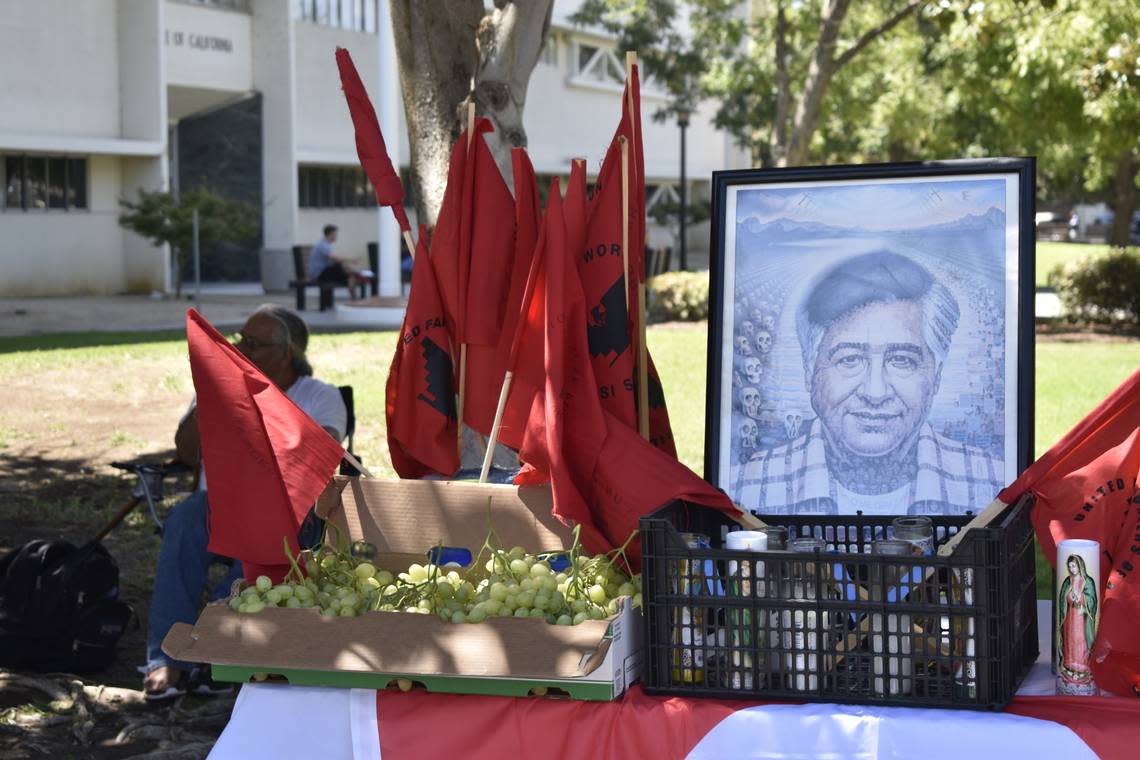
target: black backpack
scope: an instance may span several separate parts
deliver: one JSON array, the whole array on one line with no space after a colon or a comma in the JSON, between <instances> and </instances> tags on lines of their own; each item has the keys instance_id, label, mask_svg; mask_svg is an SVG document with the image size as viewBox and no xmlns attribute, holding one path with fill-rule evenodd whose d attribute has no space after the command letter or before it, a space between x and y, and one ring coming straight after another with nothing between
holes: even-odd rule
<instances>
[{"instance_id":1,"label":"black backpack","mask_svg":"<svg viewBox=\"0 0 1140 760\"><path fill-rule=\"evenodd\" d=\"M33 540L0 558L0 666L26 668L43 671L88 672L105 669L113 661L116 645L133 617L133 608L119 600L119 568L101 543L91 543L79 548L64 540Z\"/></svg>"}]
</instances>

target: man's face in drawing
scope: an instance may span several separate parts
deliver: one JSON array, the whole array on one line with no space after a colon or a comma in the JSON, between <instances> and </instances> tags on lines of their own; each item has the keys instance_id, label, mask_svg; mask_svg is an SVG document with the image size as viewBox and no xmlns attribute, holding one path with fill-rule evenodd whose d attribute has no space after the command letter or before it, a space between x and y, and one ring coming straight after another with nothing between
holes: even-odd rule
<instances>
[{"instance_id":1,"label":"man's face in drawing","mask_svg":"<svg viewBox=\"0 0 1140 760\"><path fill-rule=\"evenodd\" d=\"M869 457L891 454L910 442L927 415L940 381L940 368L922 336L922 311L915 301L897 301L889 303L873 302L860 307L835 320L824 332L809 380L812 405L835 443L855 455Z\"/></svg>"}]
</instances>

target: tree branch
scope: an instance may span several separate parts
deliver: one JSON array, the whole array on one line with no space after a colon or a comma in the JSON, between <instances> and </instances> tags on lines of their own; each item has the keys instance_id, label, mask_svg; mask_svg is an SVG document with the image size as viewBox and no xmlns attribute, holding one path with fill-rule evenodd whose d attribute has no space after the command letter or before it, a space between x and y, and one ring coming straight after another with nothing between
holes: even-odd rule
<instances>
[{"instance_id":1,"label":"tree branch","mask_svg":"<svg viewBox=\"0 0 1140 760\"><path fill-rule=\"evenodd\" d=\"M877 38L896 26L925 3L925 0L911 0L905 6L901 8L893 15L875 27L867 31L835 60L835 69L841 68L863 49Z\"/></svg>"}]
</instances>

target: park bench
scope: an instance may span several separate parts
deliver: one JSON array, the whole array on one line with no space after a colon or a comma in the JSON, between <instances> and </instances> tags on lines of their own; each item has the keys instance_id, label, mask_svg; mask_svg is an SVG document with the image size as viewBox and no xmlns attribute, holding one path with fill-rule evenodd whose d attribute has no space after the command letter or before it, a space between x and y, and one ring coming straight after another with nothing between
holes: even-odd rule
<instances>
[{"instance_id":1,"label":"park bench","mask_svg":"<svg viewBox=\"0 0 1140 760\"><path fill-rule=\"evenodd\" d=\"M303 312L306 307L306 288L315 287L319 289L319 311L325 311L334 308L334 295L336 287L345 287L352 293L352 286L339 285L335 283L321 281L308 277L308 257L312 246L302 245L295 245L292 249L295 278L289 282L289 287L296 291L296 309ZM369 244L370 267L373 275L371 282L372 295L378 294L377 260L373 257L372 244ZM365 297L365 286L360 284L358 296L361 298Z\"/></svg>"}]
</instances>

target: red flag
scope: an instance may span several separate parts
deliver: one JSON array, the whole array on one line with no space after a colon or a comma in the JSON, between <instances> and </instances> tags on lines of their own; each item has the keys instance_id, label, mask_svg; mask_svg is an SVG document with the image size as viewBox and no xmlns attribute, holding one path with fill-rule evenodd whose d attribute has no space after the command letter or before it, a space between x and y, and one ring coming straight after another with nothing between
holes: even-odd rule
<instances>
[{"instance_id":1,"label":"red flag","mask_svg":"<svg viewBox=\"0 0 1140 760\"><path fill-rule=\"evenodd\" d=\"M541 203L533 167L525 150L517 148L512 150L513 173L515 188L515 251L498 352L500 365L514 373L512 385L503 413L499 438L502 443L517 450L520 446L535 393L541 389L544 382L543 357L544 353L541 323L541 315L541 297L536 305L535 295L542 292L540 239ZM521 350L525 333L533 336L527 343L528 349ZM528 328L528 319L534 324Z\"/></svg>"},{"instance_id":2,"label":"red flag","mask_svg":"<svg viewBox=\"0 0 1140 760\"><path fill-rule=\"evenodd\" d=\"M475 170L465 174L469 195L463 206L463 227L470 230L468 265L463 339L468 345L464 411L464 423L484 435L490 434L501 388L505 377L508 348L504 345L513 335L506 330L508 309L518 310L518 303L510 304L512 279L516 266L526 267L528 260L518 261L515 237L516 206L514 200L482 135L491 126L487 120L480 118L471 152Z\"/></svg>"},{"instance_id":3,"label":"red flag","mask_svg":"<svg viewBox=\"0 0 1140 760\"><path fill-rule=\"evenodd\" d=\"M288 568L283 545L283 537L295 554L299 549L296 538L301 523L336 470L343 455L342 447L192 308L187 313L187 335L192 375L196 392L203 465L209 476L210 528L209 551L242 561L247 579L263 571L278 580Z\"/></svg>"},{"instance_id":4,"label":"red flag","mask_svg":"<svg viewBox=\"0 0 1140 760\"><path fill-rule=\"evenodd\" d=\"M578 267L588 307L589 343L591 358L603 408L632 429L637 427L637 381L635 371L639 339L638 306L638 284L644 280L645 212L644 163L641 140L638 69L634 66L622 100L622 117L606 155L589 206L587 232ZM660 380L647 349L651 443L675 457L676 451ZM622 285L625 275L622 253L622 172L621 143L628 145L629 268L628 291Z\"/></svg>"},{"instance_id":5,"label":"red flag","mask_svg":"<svg viewBox=\"0 0 1140 760\"><path fill-rule=\"evenodd\" d=\"M440 299L428 253L426 228L421 225L413 267L412 283L403 324L388 376L385 398L388 443L394 469L403 478L420 478L432 472L449 477L458 469L456 412L452 355L446 317Z\"/></svg>"},{"instance_id":6,"label":"red flag","mask_svg":"<svg viewBox=\"0 0 1140 760\"><path fill-rule=\"evenodd\" d=\"M1100 541L1102 553L1101 574L1105 580L1100 623L1092 652L1092 670L1097 684L1103 689L1131 697L1140 694L1140 629L1136 622L1140 615L1140 491L1136 482L1140 466L1140 372L1136 372L998 496L1001 501L1011 504L1028 491L1034 493L1033 522L1045 556L1055 567L1057 542L1069 537Z\"/></svg>"},{"instance_id":7,"label":"red flag","mask_svg":"<svg viewBox=\"0 0 1140 760\"><path fill-rule=\"evenodd\" d=\"M347 50L338 47L335 54L344 93L354 126L358 156L363 169L373 185L378 204L390 207L402 231L410 231L410 225L403 207L404 194L402 184L392 165L374 109L363 84Z\"/></svg>"},{"instance_id":8,"label":"red flag","mask_svg":"<svg viewBox=\"0 0 1140 760\"><path fill-rule=\"evenodd\" d=\"M591 551L603 551L622 544L637 527L639 518L677 497L735 514L739 513L726 495L702 480L675 459L645 442L633 429L602 409L589 356L585 299L578 273L566 244L567 224L556 183L550 192L544 223L543 253L546 274L543 300L546 380L540 404L536 402L519 457L532 468L522 475L521 482L533 482L547 476L551 482L554 502L553 513L565 522L581 524L583 544ZM573 208L584 185L572 181L567 193L567 208ZM635 567L639 562L639 546L634 542L627 551Z\"/></svg>"}]
</instances>

